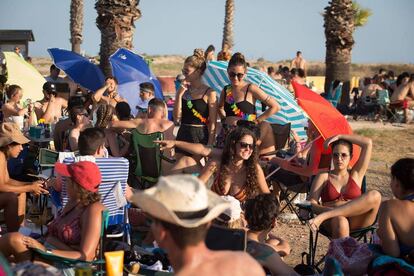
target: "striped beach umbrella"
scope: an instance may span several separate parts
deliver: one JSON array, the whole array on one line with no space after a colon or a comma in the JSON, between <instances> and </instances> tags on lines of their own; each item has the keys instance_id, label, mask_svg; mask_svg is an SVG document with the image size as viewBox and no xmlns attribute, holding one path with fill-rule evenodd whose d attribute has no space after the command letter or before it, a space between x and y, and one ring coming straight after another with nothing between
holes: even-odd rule
<instances>
[{"instance_id":1,"label":"striped beach umbrella","mask_svg":"<svg viewBox=\"0 0 414 276\"><path fill-rule=\"evenodd\" d=\"M303 110L300 108L291 92L274 80L265 73L249 67L247 71L247 75L246 80L251 83L255 84L263 90L267 94L275 98L281 107L281 110L266 120L270 123L275 123L282 124L291 123L292 129L302 138L306 138L306 133L303 126L306 125L307 118ZM227 73L228 62L218 61L212 61L208 63L207 68L203 76L203 79L206 84L220 94L224 87L226 85L230 83ZM261 104L258 100L256 103L256 109L259 115L262 113Z\"/></svg>"}]
</instances>

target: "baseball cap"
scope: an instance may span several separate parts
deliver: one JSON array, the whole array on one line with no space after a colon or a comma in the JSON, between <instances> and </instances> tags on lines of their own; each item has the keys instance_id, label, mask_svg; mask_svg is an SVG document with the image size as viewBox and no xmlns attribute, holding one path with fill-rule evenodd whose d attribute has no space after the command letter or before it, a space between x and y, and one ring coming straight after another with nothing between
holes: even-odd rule
<instances>
[{"instance_id":1,"label":"baseball cap","mask_svg":"<svg viewBox=\"0 0 414 276\"><path fill-rule=\"evenodd\" d=\"M57 93L57 89L55 84L50 82L45 82L43 86L43 90L49 93Z\"/></svg>"},{"instance_id":2,"label":"baseball cap","mask_svg":"<svg viewBox=\"0 0 414 276\"><path fill-rule=\"evenodd\" d=\"M68 165L61 163L55 163L55 171L62 176L69 177L75 182L85 189L92 192L97 192L99 185L101 182L101 175L100 171L98 167L95 163L88 161L82 161L74 163Z\"/></svg>"}]
</instances>

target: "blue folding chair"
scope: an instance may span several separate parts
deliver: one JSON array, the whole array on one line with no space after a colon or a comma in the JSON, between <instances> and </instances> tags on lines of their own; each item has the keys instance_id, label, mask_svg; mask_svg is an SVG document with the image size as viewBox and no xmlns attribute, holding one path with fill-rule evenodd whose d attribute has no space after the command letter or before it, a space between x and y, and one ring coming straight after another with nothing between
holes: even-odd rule
<instances>
[{"instance_id":1,"label":"blue folding chair","mask_svg":"<svg viewBox=\"0 0 414 276\"><path fill-rule=\"evenodd\" d=\"M129 162L126 158L118 157L116 158L95 158L95 162L99 168L102 176L102 181L99 187L99 193L101 196L101 202L109 210L108 225L108 229L106 233L106 238L116 238L123 237L126 242L130 245L130 227L128 215L128 211L129 205L123 197L125 194L127 183L129 168ZM63 180L61 196L62 207L64 207L68 201L67 188ZM75 158L68 158L64 160L64 164L70 164L75 162Z\"/></svg>"}]
</instances>

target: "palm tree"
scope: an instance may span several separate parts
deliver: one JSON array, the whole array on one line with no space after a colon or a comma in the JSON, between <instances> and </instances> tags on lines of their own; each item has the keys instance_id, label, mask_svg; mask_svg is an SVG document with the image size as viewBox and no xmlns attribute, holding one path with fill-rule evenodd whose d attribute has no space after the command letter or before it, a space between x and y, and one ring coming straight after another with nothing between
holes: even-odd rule
<instances>
[{"instance_id":1,"label":"palm tree","mask_svg":"<svg viewBox=\"0 0 414 276\"><path fill-rule=\"evenodd\" d=\"M72 51L77 52L75 53L80 53L80 46L82 42L83 19L83 0L71 0L70 11L70 29L71 37L70 41L72 46Z\"/></svg>"},{"instance_id":2,"label":"palm tree","mask_svg":"<svg viewBox=\"0 0 414 276\"><path fill-rule=\"evenodd\" d=\"M344 83L342 97L341 102L345 104L349 104L350 73L352 50L354 43L353 33L354 33L356 27L362 26L367 22L368 18L371 14L371 10L363 9L351 0L331 0L325 10L324 15L324 23L326 42L326 64L325 91L327 91L331 82L338 79Z\"/></svg>"},{"instance_id":3,"label":"palm tree","mask_svg":"<svg viewBox=\"0 0 414 276\"><path fill-rule=\"evenodd\" d=\"M129 49L133 48L132 44L135 27L134 22L141 17L141 12L138 7L139 0L98 0L95 5L98 15L96 21L97 26L101 32L100 57L100 66L105 75L111 75L111 70L109 60L110 55L116 51L119 48L123 47Z\"/></svg>"},{"instance_id":4,"label":"palm tree","mask_svg":"<svg viewBox=\"0 0 414 276\"><path fill-rule=\"evenodd\" d=\"M234 2L234 0L226 0L225 9L225 18L223 32L222 50L227 50L231 52L233 45L234 47L233 36L233 29L234 11L235 7Z\"/></svg>"}]
</instances>

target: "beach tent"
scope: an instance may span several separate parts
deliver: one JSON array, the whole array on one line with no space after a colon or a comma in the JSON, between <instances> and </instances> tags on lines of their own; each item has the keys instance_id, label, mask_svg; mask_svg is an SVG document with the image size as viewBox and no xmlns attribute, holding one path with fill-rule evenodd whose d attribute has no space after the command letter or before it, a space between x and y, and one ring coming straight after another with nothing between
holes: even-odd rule
<instances>
[{"instance_id":1,"label":"beach tent","mask_svg":"<svg viewBox=\"0 0 414 276\"><path fill-rule=\"evenodd\" d=\"M45 79L33 65L27 62L22 58L13 52L3 52L6 62L8 76L7 85L15 84L20 86L23 90L23 96L22 101L25 101L26 99L30 99L34 102L43 98L43 94L42 89L43 85L46 81Z\"/></svg>"}]
</instances>

